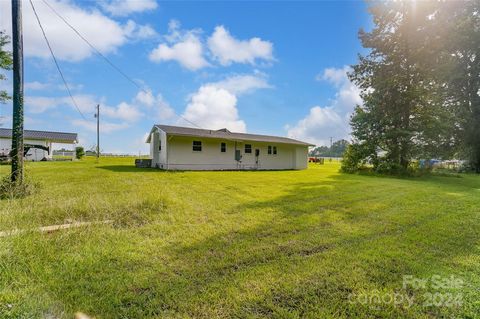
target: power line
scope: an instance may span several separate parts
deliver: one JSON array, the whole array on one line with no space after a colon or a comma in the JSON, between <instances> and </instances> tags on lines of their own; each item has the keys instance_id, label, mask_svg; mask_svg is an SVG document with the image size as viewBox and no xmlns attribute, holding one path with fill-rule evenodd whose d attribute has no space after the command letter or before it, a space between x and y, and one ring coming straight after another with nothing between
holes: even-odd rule
<instances>
[{"instance_id":1,"label":"power line","mask_svg":"<svg viewBox=\"0 0 480 319\"><path fill-rule=\"evenodd\" d=\"M42 25L33 3L32 0L29 0L37 21L41 30L46 43L48 47L55 64L58 71L60 75L68 93L75 107L84 120L88 121L78 106L73 96L59 65L56 58Z\"/></svg>"},{"instance_id":2,"label":"power line","mask_svg":"<svg viewBox=\"0 0 480 319\"><path fill-rule=\"evenodd\" d=\"M177 114L174 115L176 115L180 118L189 123L197 127L198 128L202 129L203 128L198 125L187 119L181 115Z\"/></svg>"},{"instance_id":3,"label":"power line","mask_svg":"<svg viewBox=\"0 0 480 319\"><path fill-rule=\"evenodd\" d=\"M46 4L52 11L56 15L68 26L93 50L94 50L96 54L103 58L108 64L124 77L138 88L142 90L143 90L138 83L137 83L112 62L104 55L92 44L74 27L61 15L45 0L41 1Z\"/></svg>"},{"instance_id":4,"label":"power line","mask_svg":"<svg viewBox=\"0 0 480 319\"><path fill-rule=\"evenodd\" d=\"M124 72L117 66L107 57L103 54L89 41L71 24L57 11L45 0L42 0L43 3L48 6L53 13L59 18L70 28L93 50L97 55L101 57L114 69L126 79L134 85L140 90L148 94L152 93L143 88L129 76ZM202 128L200 126L187 119L181 115L175 113L175 115L198 128Z\"/></svg>"}]
</instances>

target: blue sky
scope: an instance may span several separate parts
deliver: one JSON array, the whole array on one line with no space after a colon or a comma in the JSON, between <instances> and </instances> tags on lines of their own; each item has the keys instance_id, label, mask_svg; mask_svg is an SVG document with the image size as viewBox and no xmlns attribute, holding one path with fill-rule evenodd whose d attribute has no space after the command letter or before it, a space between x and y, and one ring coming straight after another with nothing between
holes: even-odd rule
<instances>
[{"instance_id":1,"label":"blue sky","mask_svg":"<svg viewBox=\"0 0 480 319\"><path fill-rule=\"evenodd\" d=\"M363 52L356 34L361 27L369 29L371 22L364 2L357 1L259 2L161 2L152 0L102 1L75 1L45 0L62 15L101 52L133 79L142 89L140 90L110 67L71 31L42 1L36 0L34 4L78 106L87 120L83 119L70 100L47 49L29 3L24 1L25 73L25 128L31 129L79 132L80 142L88 149L95 144L94 106L97 102L101 104L102 149L109 152L128 153L146 152L145 135L155 123L191 126L184 118L203 128L216 129L226 127L231 130L288 136L317 144L327 144L331 135L335 139L348 137L348 117L356 103L361 103L357 88L346 79L347 66L355 63L359 52ZM10 33L10 1L0 1L0 27ZM11 104L1 105L4 127L11 127ZM10 90L11 82L4 82L1 87Z\"/></svg>"}]
</instances>

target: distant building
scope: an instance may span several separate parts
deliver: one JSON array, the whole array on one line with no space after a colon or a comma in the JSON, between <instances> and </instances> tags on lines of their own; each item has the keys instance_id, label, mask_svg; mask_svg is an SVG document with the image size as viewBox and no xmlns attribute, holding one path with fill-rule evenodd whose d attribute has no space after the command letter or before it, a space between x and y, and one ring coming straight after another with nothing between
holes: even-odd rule
<instances>
[{"instance_id":1,"label":"distant building","mask_svg":"<svg viewBox=\"0 0 480 319\"><path fill-rule=\"evenodd\" d=\"M53 151L52 146L53 143L66 144L77 144L77 133L54 132L30 130L24 130L24 142L25 148L29 148L29 149L24 159L35 161L48 160L52 158ZM4 157L8 157L11 150L12 142L12 129L0 128L0 156Z\"/></svg>"},{"instance_id":2,"label":"distant building","mask_svg":"<svg viewBox=\"0 0 480 319\"><path fill-rule=\"evenodd\" d=\"M254 169L263 170L286 169L307 169L308 147L313 145L308 143L284 137L230 132L226 129L214 130L201 129L163 125L154 125L148 137L146 142L150 144L150 156L152 161L151 166L169 170L249 170Z\"/></svg>"}]
</instances>

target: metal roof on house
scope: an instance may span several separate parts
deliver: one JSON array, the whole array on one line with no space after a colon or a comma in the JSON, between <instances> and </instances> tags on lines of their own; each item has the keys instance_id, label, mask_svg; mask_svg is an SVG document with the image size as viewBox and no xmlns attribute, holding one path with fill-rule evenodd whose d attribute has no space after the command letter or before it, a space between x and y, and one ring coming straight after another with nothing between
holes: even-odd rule
<instances>
[{"instance_id":1,"label":"metal roof on house","mask_svg":"<svg viewBox=\"0 0 480 319\"><path fill-rule=\"evenodd\" d=\"M41 140L47 140L51 142L60 143L77 143L77 134L75 133L56 132L46 131L28 130L24 130L24 139ZM0 138L7 138L12 139L12 129L0 128Z\"/></svg>"},{"instance_id":2,"label":"metal roof on house","mask_svg":"<svg viewBox=\"0 0 480 319\"><path fill-rule=\"evenodd\" d=\"M289 138L283 137L263 135L231 132L225 128L217 130L200 129L196 128L183 127L164 125L155 125L153 126L163 131L169 135L184 136L188 136L210 138L214 138L231 140L242 141L252 141L276 143L290 144L310 146L314 146L313 144ZM149 136L146 142L149 142L150 138Z\"/></svg>"}]
</instances>

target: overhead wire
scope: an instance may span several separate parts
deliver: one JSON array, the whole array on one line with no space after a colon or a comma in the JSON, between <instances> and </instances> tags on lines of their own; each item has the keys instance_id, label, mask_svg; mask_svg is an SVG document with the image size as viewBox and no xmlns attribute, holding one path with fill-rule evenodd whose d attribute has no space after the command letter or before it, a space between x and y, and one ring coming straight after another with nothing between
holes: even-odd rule
<instances>
[{"instance_id":1,"label":"overhead wire","mask_svg":"<svg viewBox=\"0 0 480 319\"><path fill-rule=\"evenodd\" d=\"M87 119L80 109L74 98L72 94L69 86L60 67L52 48L49 41L47 36L43 27L32 0L29 0L30 4L32 8L37 21L49 50L52 57L54 61L56 67L60 75L66 89L71 99L73 104L77 110L78 112L84 120L88 121Z\"/></svg>"},{"instance_id":2,"label":"overhead wire","mask_svg":"<svg viewBox=\"0 0 480 319\"><path fill-rule=\"evenodd\" d=\"M143 88L135 81L117 66L107 57L103 54L75 28L72 24L68 22L66 18L64 17L56 10L45 0L41 1L59 18L71 29L99 56L106 62L115 70L131 83L137 87L140 90L148 94L151 94L151 92ZM181 115L175 113L175 115L187 122L197 127L197 128L201 128L200 126L193 122L187 119Z\"/></svg>"},{"instance_id":3,"label":"overhead wire","mask_svg":"<svg viewBox=\"0 0 480 319\"><path fill-rule=\"evenodd\" d=\"M136 86L139 89L143 90L140 85L125 73L103 54L89 41L59 13L45 0L42 0L43 3L49 7L52 12L56 15L82 39L97 55L103 58L106 62L126 79Z\"/></svg>"}]
</instances>

